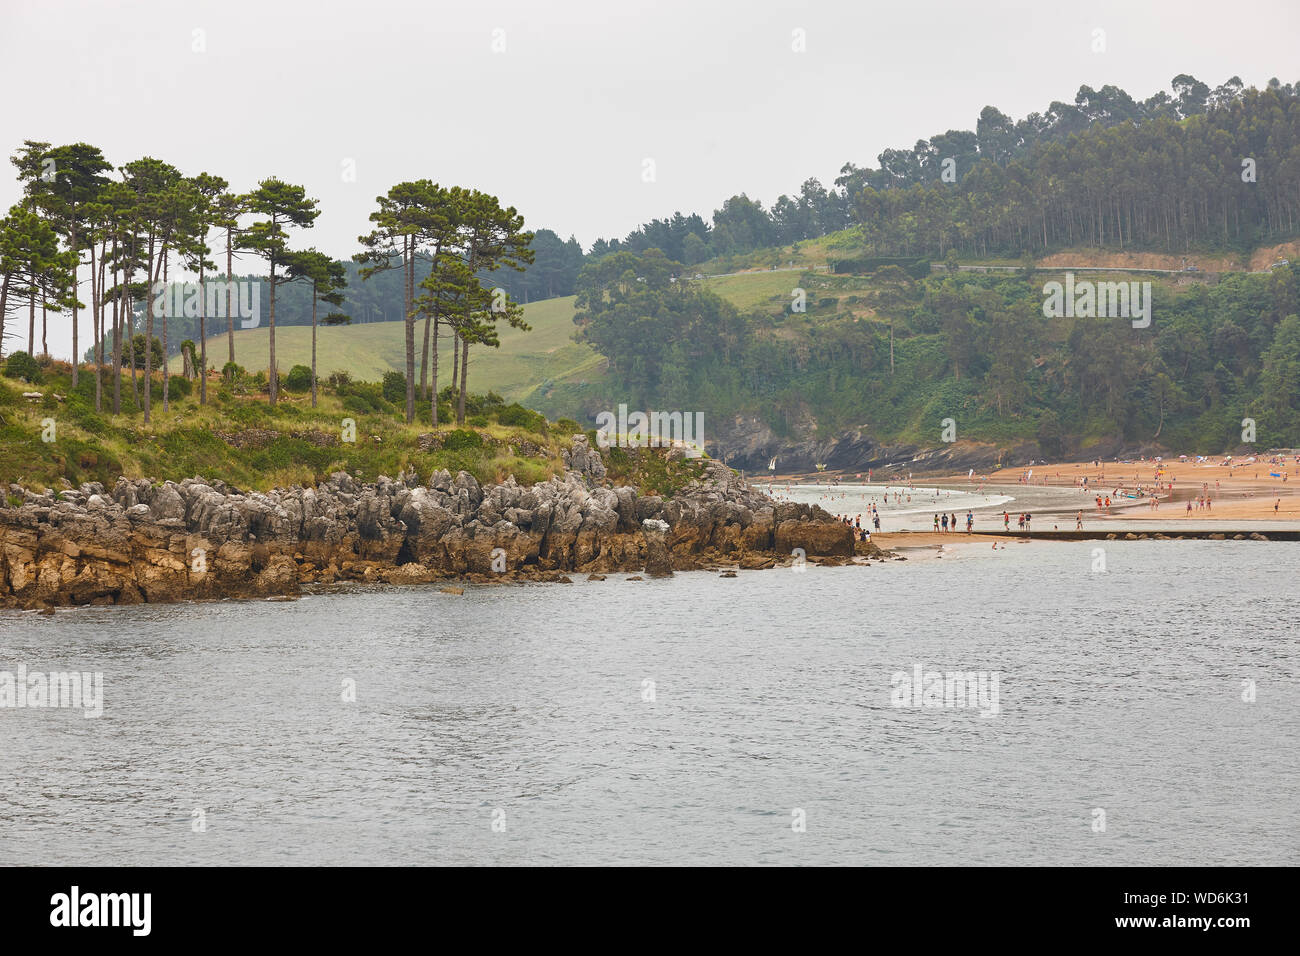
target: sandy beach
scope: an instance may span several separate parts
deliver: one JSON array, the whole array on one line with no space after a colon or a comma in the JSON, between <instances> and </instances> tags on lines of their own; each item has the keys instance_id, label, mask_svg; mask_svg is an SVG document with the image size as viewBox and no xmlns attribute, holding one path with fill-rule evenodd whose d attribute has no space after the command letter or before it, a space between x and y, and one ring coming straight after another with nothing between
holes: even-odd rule
<instances>
[{"instance_id":1,"label":"sandy beach","mask_svg":"<svg viewBox=\"0 0 1300 956\"><path fill-rule=\"evenodd\" d=\"M1237 457L1225 464L1223 457L1204 460L1178 460L1123 462L1086 462L1040 463L1029 467L1005 468L970 480L964 474L943 480L960 484L1028 485L1051 487L1075 487L1085 477L1094 494L1112 495L1110 514L1122 514L1126 519L1170 521L1192 518L1198 521L1259 519L1300 521L1300 466L1292 456L1280 463L1259 457L1253 462ZM1158 507L1153 509L1148 501L1113 497L1116 489L1131 491L1160 485ZM1085 518L1099 515L1095 503L1083 509ZM1198 507L1196 499L1206 494L1210 500L1209 507ZM1190 513L1185 507L1190 499L1194 505Z\"/></svg>"}]
</instances>

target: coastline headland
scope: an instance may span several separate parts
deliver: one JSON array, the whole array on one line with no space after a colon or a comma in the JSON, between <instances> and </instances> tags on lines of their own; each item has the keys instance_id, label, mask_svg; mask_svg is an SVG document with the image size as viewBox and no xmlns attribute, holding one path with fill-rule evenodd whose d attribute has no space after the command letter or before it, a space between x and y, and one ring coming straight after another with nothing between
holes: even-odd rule
<instances>
[{"instance_id":1,"label":"coastline headland","mask_svg":"<svg viewBox=\"0 0 1300 956\"><path fill-rule=\"evenodd\" d=\"M512 478L485 487L467 472L436 471L425 480L410 465L400 475L365 484L340 471L321 484L260 493L240 491L220 481L188 478L179 482L120 478L111 489L93 482L59 492L34 492L11 484L8 502L0 501L0 607L37 608L78 605L132 604L296 594L303 585L348 582L415 584L450 578L473 580L566 580L566 573L644 572L655 575L727 564L744 568L771 568L797 551L835 563L864 552L849 528L816 505L775 502L718 461L704 460L700 475L670 497L641 494L633 487L611 487L600 453L578 434L564 454L565 473L527 487Z\"/></svg>"}]
</instances>

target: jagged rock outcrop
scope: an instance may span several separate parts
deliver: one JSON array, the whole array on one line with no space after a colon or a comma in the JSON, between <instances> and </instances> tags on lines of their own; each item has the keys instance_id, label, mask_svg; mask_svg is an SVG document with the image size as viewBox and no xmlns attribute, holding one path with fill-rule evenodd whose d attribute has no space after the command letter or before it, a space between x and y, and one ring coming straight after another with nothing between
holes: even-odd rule
<instances>
[{"instance_id":1,"label":"jagged rock outcrop","mask_svg":"<svg viewBox=\"0 0 1300 956\"><path fill-rule=\"evenodd\" d=\"M652 577L672 576L673 572L672 561L666 537L670 527L667 522L657 519L646 519L642 524L646 542L646 574Z\"/></svg>"},{"instance_id":2,"label":"jagged rock outcrop","mask_svg":"<svg viewBox=\"0 0 1300 956\"><path fill-rule=\"evenodd\" d=\"M702 475L670 498L640 496L634 487L606 487L606 470L599 452L577 435L565 457L569 470L544 482L522 487L513 479L483 488L471 474L436 471L424 482L413 468L365 485L341 471L316 487L245 493L220 481L192 477L179 482L121 478L110 491L97 483L43 494L10 485L7 503L0 503L0 606L118 604L294 594L303 584L360 581L416 583L454 576L559 580L564 572L646 571L655 574L710 566L723 558L756 567L801 547L807 555L852 556L851 531L817 506L775 503L718 461L705 461Z\"/></svg>"}]
</instances>

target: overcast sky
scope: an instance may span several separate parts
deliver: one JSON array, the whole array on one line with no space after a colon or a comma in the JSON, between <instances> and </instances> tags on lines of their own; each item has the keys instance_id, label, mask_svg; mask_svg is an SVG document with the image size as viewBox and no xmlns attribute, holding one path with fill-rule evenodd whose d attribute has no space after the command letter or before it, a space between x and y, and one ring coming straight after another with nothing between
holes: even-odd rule
<instances>
[{"instance_id":1,"label":"overcast sky","mask_svg":"<svg viewBox=\"0 0 1300 956\"><path fill-rule=\"evenodd\" d=\"M1300 80L1300 4L1296 0L1052 3L1047 0L781 3L770 0L621 3L611 0L446 3L436 0L288 3L271 0L66 2L62 0L0 0L0 147L10 156L24 139L98 144L115 165L149 154L192 174L208 170L244 191L269 174L305 186L323 209L314 229L297 240L342 258L351 255L377 195L401 180L423 178L486 190L521 211L529 228L549 227L588 246L598 237L621 237L641 222L679 210L709 215L726 197L742 191L768 205L812 175L829 187L845 161L874 166L877 153L950 129L973 129L981 107L992 104L1017 120L1057 99L1072 101L1078 86L1115 84L1142 100L1184 71L1215 87L1234 74L1250 85ZM7 209L20 195L8 167L0 173L0 203ZM51 330L51 349L66 355L71 335ZM1093 52L1095 30L1104 30L1104 52ZM645 181L646 160L654 161L653 182Z\"/></svg>"}]
</instances>

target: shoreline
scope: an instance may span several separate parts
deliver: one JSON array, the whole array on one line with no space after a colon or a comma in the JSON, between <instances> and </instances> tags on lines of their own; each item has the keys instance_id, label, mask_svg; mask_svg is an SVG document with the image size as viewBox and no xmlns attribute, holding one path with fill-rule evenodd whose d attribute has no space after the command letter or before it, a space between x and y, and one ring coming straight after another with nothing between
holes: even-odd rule
<instances>
[{"instance_id":1,"label":"shoreline","mask_svg":"<svg viewBox=\"0 0 1300 956\"><path fill-rule=\"evenodd\" d=\"M1080 510L1088 536L1107 532L1204 536L1209 533L1291 532L1300 528L1300 456L1294 454L1232 458L1106 462L1050 462L998 469L984 475L936 474L868 481L853 474L766 477L754 483L771 493L819 503L832 513L847 508L851 514L880 497L879 489L919 491L926 488L953 495L1010 498L1004 503L988 506L977 501L909 500L906 506L881 504L880 513L887 533L896 533L900 522L913 533L929 530L926 509L974 511L977 531L1003 531L1000 515L1005 510L1011 514L1013 533L1018 512L1029 511L1041 522L1037 533L1073 531ZM1125 492L1137 494L1140 487L1142 498L1121 497ZM1096 495L1102 495L1102 507L1097 508ZM1158 496L1155 508L1149 494Z\"/></svg>"},{"instance_id":2,"label":"shoreline","mask_svg":"<svg viewBox=\"0 0 1300 956\"><path fill-rule=\"evenodd\" d=\"M773 567L800 552L811 561L847 563L878 548L854 542L850 530L818 506L772 501L719 462L708 460L701 474L671 496L641 495L635 487L610 487L601 457L579 434L565 453L565 475L524 487L513 480L482 487L468 472L435 471L425 482L410 466L397 477L362 484L341 471L317 486L244 493L217 481L189 478L180 482L120 479L111 491L96 482L55 494L38 494L11 486L9 507L0 507L0 607L43 608L58 606L169 603L211 598L292 596L306 586L345 583L423 584L461 580L562 580L569 574L624 573L666 577L678 570Z\"/></svg>"}]
</instances>

